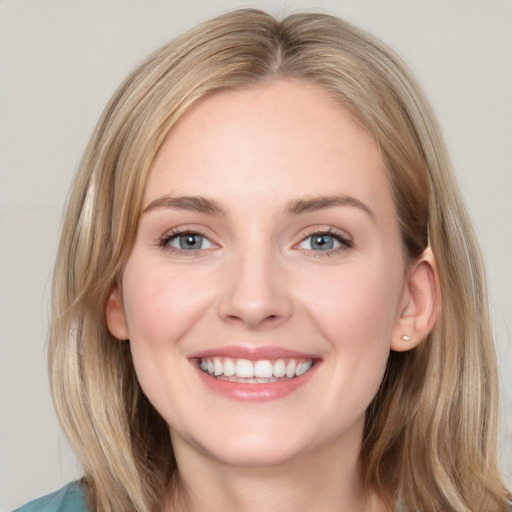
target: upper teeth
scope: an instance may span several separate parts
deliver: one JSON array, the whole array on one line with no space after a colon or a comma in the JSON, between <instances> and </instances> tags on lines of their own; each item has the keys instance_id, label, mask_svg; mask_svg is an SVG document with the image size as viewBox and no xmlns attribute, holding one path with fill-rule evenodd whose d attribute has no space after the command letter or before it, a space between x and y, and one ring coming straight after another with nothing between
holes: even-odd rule
<instances>
[{"instance_id":1,"label":"upper teeth","mask_svg":"<svg viewBox=\"0 0 512 512\"><path fill-rule=\"evenodd\" d=\"M212 376L218 377L218 376L246 378L292 378L305 374L311 367L313 362L312 359L303 360L291 359L279 359L274 361L264 360L251 361L246 359L236 359L228 358L214 357L201 359L200 364L200 368Z\"/></svg>"}]
</instances>

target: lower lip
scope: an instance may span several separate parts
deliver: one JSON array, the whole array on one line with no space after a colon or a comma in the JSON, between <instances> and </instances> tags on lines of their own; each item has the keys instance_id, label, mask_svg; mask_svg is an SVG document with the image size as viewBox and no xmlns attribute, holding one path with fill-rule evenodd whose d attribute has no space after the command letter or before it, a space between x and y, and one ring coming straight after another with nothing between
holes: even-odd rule
<instances>
[{"instance_id":1,"label":"lower lip","mask_svg":"<svg viewBox=\"0 0 512 512\"><path fill-rule=\"evenodd\" d=\"M232 400L251 402L262 402L279 399L289 395L296 391L307 383L315 373L319 364L315 363L306 373L298 377L293 378L270 383L256 383L248 384L217 379L207 374L198 368L199 377L206 387L215 393Z\"/></svg>"}]
</instances>

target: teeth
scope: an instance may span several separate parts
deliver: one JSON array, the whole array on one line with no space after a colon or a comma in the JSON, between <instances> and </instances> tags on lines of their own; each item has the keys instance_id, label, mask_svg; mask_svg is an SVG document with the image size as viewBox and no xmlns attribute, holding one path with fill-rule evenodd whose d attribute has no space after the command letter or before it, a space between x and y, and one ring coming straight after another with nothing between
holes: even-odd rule
<instances>
[{"instance_id":1,"label":"teeth","mask_svg":"<svg viewBox=\"0 0 512 512\"><path fill-rule=\"evenodd\" d=\"M254 367L252 362L248 360L243 359L239 359L236 363L235 368L235 373L237 377L250 378L254 378Z\"/></svg>"},{"instance_id":2,"label":"teeth","mask_svg":"<svg viewBox=\"0 0 512 512\"><path fill-rule=\"evenodd\" d=\"M271 362L267 360L257 361L254 365L254 375L259 378L267 378L272 377L273 373L273 366Z\"/></svg>"},{"instance_id":3,"label":"teeth","mask_svg":"<svg viewBox=\"0 0 512 512\"><path fill-rule=\"evenodd\" d=\"M274 363L273 368L273 375L276 377L284 377L286 373L286 365L284 361L285 360L279 359Z\"/></svg>"},{"instance_id":4,"label":"teeth","mask_svg":"<svg viewBox=\"0 0 512 512\"><path fill-rule=\"evenodd\" d=\"M236 368L235 364L233 360L229 358L225 358L224 361L224 370L223 374L227 377L235 375L236 369Z\"/></svg>"},{"instance_id":5,"label":"teeth","mask_svg":"<svg viewBox=\"0 0 512 512\"><path fill-rule=\"evenodd\" d=\"M274 361L266 360L251 361L246 359L237 359L217 357L201 359L199 365L201 370L213 377L223 380L227 380L235 382L252 383L262 383L275 382L279 380L295 378L305 374L311 367L314 362L310 359L306 360L302 359L279 359Z\"/></svg>"},{"instance_id":6,"label":"teeth","mask_svg":"<svg viewBox=\"0 0 512 512\"><path fill-rule=\"evenodd\" d=\"M295 372L297 376L303 375L305 373L310 369L311 365L311 361L306 361L298 364Z\"/></svg>"},{"instance_id":7,"label":"teeth","mask_svg":"<svg viewBox=\"0 0 512 512\"><path fill-rule=\"evenodd\" d=\"M295 374L295 370L297 365L295 361L294 360L290 360L287 365L286 368L286 375L288 378L292 378Z\"/></svg>"},{"instance_id":8,"label":"teeth","mask_svg":"<svg viewBox=\"0 0 512 512\"><path fill-rule=\"evenodd\" d=\"M217 376L223 374L224 370L222 362L219 357L215 357L213 361L214 372L215 376Z\"/></svg>"}]
</instances>

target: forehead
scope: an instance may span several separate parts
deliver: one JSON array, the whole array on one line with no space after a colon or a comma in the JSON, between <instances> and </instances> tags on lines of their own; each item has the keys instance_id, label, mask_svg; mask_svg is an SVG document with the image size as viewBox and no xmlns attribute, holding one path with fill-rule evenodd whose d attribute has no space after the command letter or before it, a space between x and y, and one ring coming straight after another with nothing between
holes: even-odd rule
<instances>
[{"instance_id":1,"label":"forehead","mask_svg":"<svg viewBox=\"0 0 512 512\"><path fill-rule=\"evenodd\" d=\"M336 193L349 193L364 201L392 203L384 164L378 146L347 110L337 103L318 86L286 80L280 80L261 86L217 93L198 102L182 117L165 139L152 165L145 191L145 205L161 194L239 197L251 202L267 202L276 198L286 200L305 195L332 195Z\"/></svg>"}]
</instances>

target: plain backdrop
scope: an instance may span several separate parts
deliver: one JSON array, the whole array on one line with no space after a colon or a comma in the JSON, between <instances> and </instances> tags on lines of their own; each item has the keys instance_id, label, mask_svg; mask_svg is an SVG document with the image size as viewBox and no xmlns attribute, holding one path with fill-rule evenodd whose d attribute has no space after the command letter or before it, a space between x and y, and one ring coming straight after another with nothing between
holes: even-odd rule
<instances>
[{"instance_id":1,"label":"plain backdrop","mask_svg":"<svg viewBox=\"0 0 512 512\"><path fill-rule=\"evenodd\" d=\"M512 289L512 1L414 0L404 1L284 0L241 2L235 0L141 1L81 0L53 1L0 0L0 512L5 512L27 500L49 492L81 474L58 427L49 396L45 366L45 334L47 326L49 282L68 185L97 118L119 82L147 53L199 22L234 7L257 6L280 16L299 9L327 12L343 17L374 33L398 51L419 78L439 117L466 201L480 239L488 270L491 301L502 375L504 414L500 449L507 481L512 482L508 415L512 385L511 361Z\"/></svg>"}]
</instances>

